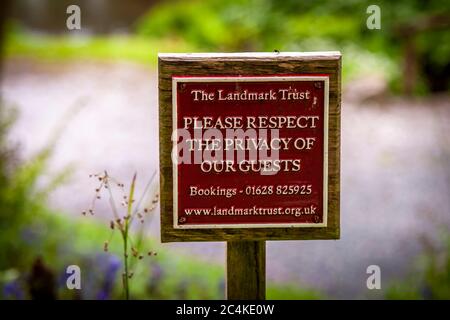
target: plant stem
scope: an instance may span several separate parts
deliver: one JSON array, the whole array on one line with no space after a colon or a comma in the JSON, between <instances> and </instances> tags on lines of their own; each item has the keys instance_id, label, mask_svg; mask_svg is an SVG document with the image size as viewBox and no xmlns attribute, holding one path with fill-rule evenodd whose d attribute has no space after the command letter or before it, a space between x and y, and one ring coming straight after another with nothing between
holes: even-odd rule
<instances>
[{"instance_id":1,"label":"plant stem","mask_svg":"<svg viewBox=\"0 0 450 320\"><path fill-rule=\"evenodd\" d=\"M124 280L123 282L125 294L125 299L129 301L129 280L130 276L128 270L128 236L130 221L132 217L132 212L135 186L136 178L136 172L133 177L128 198L127 214L124 220L124 227L122 232L124 247Z\"/></svg>"},{"instance_id":2,"label":"plant stem","mask_svg":"<svg viewBox=\"0 0 450 320\"><path fill-rule=\"evenodd\" d=\"M128 300L129 300L129 282L128 263L128 247L127 236L125 236L124 239L124 268L123 283L125 295L125 299Z\"/></svg>"}]
</instances>

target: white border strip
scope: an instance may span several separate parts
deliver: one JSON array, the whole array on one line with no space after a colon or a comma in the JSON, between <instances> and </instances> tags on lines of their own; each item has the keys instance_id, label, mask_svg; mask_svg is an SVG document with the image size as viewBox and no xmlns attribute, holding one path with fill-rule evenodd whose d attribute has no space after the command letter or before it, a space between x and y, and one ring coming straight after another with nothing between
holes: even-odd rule
<instances>
[{"instance_id":1,"label":"white border strip","mask_svg":"<svg viewBox=\"0 0 450 320\"><path fill-rule=\"evenodd\" d=\"M306 58L311 57L318 58L341 57L341 53L338 51L326 51L304 52L285 52L244 52L222 53L159 53L158 58L169 59L173 58L177 59L181 58L188 59L196 59L213 58L230 59L241 58L252 59L271 58L271 59L291 57L294 58Z\"/></svg>"},{"instance_id":2,"label":"white border strip","mask_svg":"<svg viewBox=\"0 0 450 320\"><path fill-rule=\"evenodd\" d=\"M216 77L212 76L206 77L172 77L172 124L173 128L177 128L177 84L189 82L246 82L297 81L324 81L325 86L324 91L324 150L323 173L323 223L293 223L267 224L263 223L245 224L222 224L218 225L214 224L184 225L178 224L178 165L172 161L173 165L173 227L176 229L203 229L226 228L278 228L295 227L299 228L304 227L327 227L328 215L328 148L329 88L329 76L268 76ZM172 146L176 146L175 140Z\"/></svg>"}]
</instances>

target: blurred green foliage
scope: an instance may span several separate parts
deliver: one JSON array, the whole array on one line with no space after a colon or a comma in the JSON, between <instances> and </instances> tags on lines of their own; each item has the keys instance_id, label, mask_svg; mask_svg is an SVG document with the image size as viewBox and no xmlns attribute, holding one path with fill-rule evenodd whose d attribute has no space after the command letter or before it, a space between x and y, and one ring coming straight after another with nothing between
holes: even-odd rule
<instances>
[{"instance_id":1,"label":"blurred green foliage","mask_svg":"<svg viewBox=\"0 0 450 320\"><path fill-rule=\"evenodd\" d=\"M389 287L385 295L386 299L403 299L407 300L416 299L437 299L446 300L450 299L450 234L448 229L444 229L439 231L440 239L437 244L433 244L430 240L424 239L425 251L418 259L417 264L411 272L410 276L405 280L396 282Z\"/></svg>"},{"instance_id":2,"label":"blurred green foliage","mask_svg":"<svg viewBox=\"0 0 450 320\"><path fill-rule=\"evenodd\" d=\"M173 39L146 39L142 37L121 36L101 37L91 37L73 38L62 36L40 36L32 35L15 28L12 28L6 39L6 44L4 49L6 57L26 57L36 59L42 59L47 61L54 62L69 60L96 60L108 62L113 62L123 60L127 60L155 66L157 54L159 50L174 52L183 51L193 51L193 48L183 41L177 41Z\"/></svg>"},{"instance_id":3,"label":"blurred green foliage","mask_svg":"<svg viewBox=\"0 0 450 320\"><path fill-rule=\"evenodd\" d=\"M32 240L34 235L40 232L45 233L48 226L41 225L39 219L35 219L34 212L47 211L43 204L47 196L66 175L65 171L52 176L46 186L37 188L38 181L47 168L48 161L52 153L53 148L50 144L31 159L19 165L14 150L8 147L6 142L8 130L14 119L14 111L8 111L0 107L1 147L0 174L2 182L0 186L0 206L1 210L0 221L0 242L1 246L0 255L0 269L4 269L9 265L15 265L21 267L27 266L33 258L25 254L18 254L22 248L35 245ZM26 235L25 225L31 233Z\"/></svg>"},{"instance_id":4,"label":"blurred green foliage","mask_svg":"<svg viewBox=\"0 0 450 320\"><path fill-rule=\"evenodd\" d=\"M177 39L187 41L189 45L201 51L312 51L341 50L344 58L344 80L354 78L368 73L380 73L393 84L393 88L398 89L402 75L400 71L405 59L405 35L400 30L425 30L414 34L414 55L419 66L418 72L422 79L417 81L417 90L421 87L435 91L448 90L449 75L450 37L449 24L444 22L445 27L428 27L449 14L449 8L439 0L421 1L373 1L307 1L247 0L225 1L215 0L195 1L169 1L160 3L141 18L136 27L137 33L152 38ZM365 9L372 4L378 5L381 10L381 30L369 30L366 25L367 14Z\"/></svg>"},{"instance_id":5,"label":"blurred green foliage","mask_svg":"<svg viewBox=\"0 0 450 320\"><path fill-rule=\"evenodd\" d=\"M343 52L343 82L368 75L379 75L389 82L393 91L400 91L405 78L412 77L404 73L403 65L412 63L406 59L408 33L412 33L414 52L410 52L418 66L415 93L426 93L430 91L445 91L449 89L450 59L450 32L448 22L441 21L441 27L436 27L437 22L449 16L449 6L440 0L421 1L417 0L405 0L395 1L381 0L374 3L368 0L333 1L325 0L316 1L274 0L191 0L187 1L164 1L156 4L136 22L134 35L90 36L53 36L31 35L21 31L17 24L9 28L5 49L7 56L23 55L54 60L63 59L88 59L111 60L124 59L156 65L158 52L180 52L217 51L222 52L245 51L314 51L337 50ZM365 24L368 17L367 6L377 4L381 10L381 30L369 30Z\"/></svg>"},{"instance_id":6,"label":"blurred green foliage","mask_svg":"<svg viewBox=\"0 0 450 320\"><path fill-rule=\"evenodd\" d=\"M306 7L319 8L319 5L302 7L304 3L294 4L288 1L260 0L262 1L246 0L228 1L211 0L207 1L172 1L164 2L154 8L137 23L137 30L138 34L154 37L169 37L180 38L194 44L199 50L218 51L272 51L276 49L283 51L298 50L305 38L321 38L325 40L333 39L333 45L327 49L335 51L336 42L354 40L359 31L360 21L349 15L337 15L332 11L323 7L321 11L308 12Z\"/></svg>"}]
</instances>

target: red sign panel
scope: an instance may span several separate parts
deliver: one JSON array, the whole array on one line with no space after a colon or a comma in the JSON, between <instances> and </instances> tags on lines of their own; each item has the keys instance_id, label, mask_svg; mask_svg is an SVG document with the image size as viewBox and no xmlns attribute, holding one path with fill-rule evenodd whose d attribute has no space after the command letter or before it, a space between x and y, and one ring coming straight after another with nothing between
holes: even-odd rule
<instances>
[{"instance_id":1,"label":"red sign panel","mask_svg":"<svg viewBox=\"0 0 450 320\"><path fill-rule=\"evenodd\" d=\"M327 75L297 75L292 76L224 77L173 77L173 126L176 130L172 136L173 144L172 158L174 174L173 188L174 228L246 228L269 227L327 227L327 162L328 104L329 84Z\"/></svg>"}]
</instances>

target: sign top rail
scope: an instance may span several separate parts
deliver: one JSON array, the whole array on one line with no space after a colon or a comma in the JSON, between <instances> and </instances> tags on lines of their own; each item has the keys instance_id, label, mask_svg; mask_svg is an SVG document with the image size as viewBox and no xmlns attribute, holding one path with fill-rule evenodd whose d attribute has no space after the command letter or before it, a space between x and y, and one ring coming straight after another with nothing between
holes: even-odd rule
<instances>
[{"instance_id":1,"label":"sign top rail","mask_svg":"<svg viewBox=\"0 0 450 320\"><path fill-rule=\"evenodd\" d=\"M322 51L320 52L252 52L224 53L159 53L158 56L161 59L203 59L207 58L218 59L265 59L269 58L271 59L278 58L282 59L291 58L302 58L306 59L310 58L319 59L322 57L328 59L333 58L340 59L341 55L340 51Z\"/></svg>"}]
</instances>

